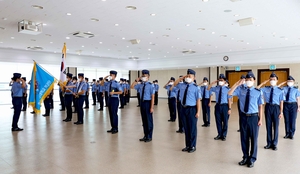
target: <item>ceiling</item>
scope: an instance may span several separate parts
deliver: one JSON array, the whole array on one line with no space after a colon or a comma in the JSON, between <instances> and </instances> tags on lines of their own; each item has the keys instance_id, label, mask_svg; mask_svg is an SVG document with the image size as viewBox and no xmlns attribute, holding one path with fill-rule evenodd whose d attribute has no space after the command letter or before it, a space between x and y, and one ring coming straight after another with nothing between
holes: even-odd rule
<instances>
[{"instance_id":1,"label":"ceiling","mask_svg":"<svg viewBox=\"0 0 300 174\"><path fill-rule=\"evenodd\" d=\"M76 54L80 50L82 55L110 58L127 59L131 57L137 57L141 60L168 59L184 57L183 50L195 50L194 56L205 57L205 55L269 49L284 47L300 46L300 25L299 21L300 11L300 0L294 0L285 1L281 0L243 0L235 2L228 0L209 0L205 2L198 0L191 0L187 1L177 0L92 0L85 1L79 0L52 1L48 0L0 0L0 26L6 29L0 29L0 48L5 48L25 50L28 46L38 46L43 47L42 52L61 52L62 46L66 42L69 54ZM24 19L44 23L42 35L31 35L18 33L18 22ZM96 36L88 39L74 37L69 34L77 31L90 32ZM238 19L252 17L256 20L253 25L239 27ZM133 45L128 41L132 39L138 39L141 43ZM32 8L32 4L42 6L43 10ZM136 10L127 9L126 6L135 6ZM98 22L90 21L92 17L100 20Z\"/></svg>"}]
</instances>

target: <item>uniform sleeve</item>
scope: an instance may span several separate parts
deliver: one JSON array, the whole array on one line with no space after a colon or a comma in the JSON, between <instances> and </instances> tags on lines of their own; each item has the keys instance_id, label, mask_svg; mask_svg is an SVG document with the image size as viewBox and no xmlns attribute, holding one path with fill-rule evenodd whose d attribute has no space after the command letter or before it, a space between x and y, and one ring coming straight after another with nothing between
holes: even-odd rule
<instances>
[{"instance_id":1,"label":"uniform sleeve","mask_svg":"<svg viewBox=\"0 0 300 174\"><path fill-rule=\"evenodd\" d=\"M82 90L87 91L88 88L86 83L84 83L81 89Z\"/></svg>"},{"instance_id":2,"label":"uniform sleeve","mask_svg":"<svg viewBox=\"0 0 300 174\"><path fill-rule=\"evenodd\" d=\"M201 87L197 87L198 89L198 95L197 99L201 98L200 99L204 98L206 97L201 95L203 95L202 90L202 88Z\"/></svg>"},{"instance_id":3,"label":"uniform sleeve","mask_svg":"<svg viewBox=\"0 0 300 174\"><path fill-rule=\"evenodd\" d=\"M153 84L151 86L151 95L154 95L155 93L155 88Z\"/></svg>"},{"instance_id":4,"label":"uniform sleeve","mask_svg":"<svg viewBox=\"0 0 300 174\"><path fill-rule=\"evenodd\" d=\"M296 97L296 98L300 97L300 93L298 89L297 88Z\"/></svg>"},{"instance_id":5,"label":"uniform sleeve","mask_svg":"<svg viewBox=\"0 0 300 174\"><path fill-rule=\"evenodd\" d=\"M211 87L210 90L212 92L216 92L216 88L218 87Z\"/></svg>"},{"instance_id":6,"label":"uniform sleeve","mask_svg":"<svg viewBox=\"0 0 300 174\"><path fill-rule=\"evenodd\" d=\"M238 87L234 90L234 91L232 95L235 96L239 96L240 92L240 88L241 90L240 86Z\"/></svg>"},{"instance_id":7,"label":"uniform sleeve","mask_svg":"<svg viewBox=\"0 0 300 174\"><path fill-rule=\"evenodd\" d=\"M284 90L282 90L279 88L281 92L279 98L280 103L281 101L285 100Z\"/></svg>"},{"instance_id":8,"label":"uniform sleeve","mask_svg":"<svg viewBox=\"0 0 300 174\"><path fill-rule=\"evenodd\" d=\"M261 91L259 91L260 95L259 93L258 101L257 101L259 106L263 104L264 104L263 96L263 92Z\"/></svg>"},{"instance_id":9,"label":"uniform sleeve","mask_svg":"<svg viewBox=\"0 0 300 174\"><path fill-rule=\"evenodd\" d=\"M117 85L117 87L119 91L120 93L120 91L123 92L123 90L122 86L118 83L116 83Z\"/></svg>"},{"instance_id":10,"label":"uniform sleeve","mask_svg":"<svg viewBox=\"0 0 300 174\"><path fill-rule=\"evenodd\" d=\"M139 85L137 83L134 87L135 90L138 90L139 89Z\"/></svg>"}]
</instances>

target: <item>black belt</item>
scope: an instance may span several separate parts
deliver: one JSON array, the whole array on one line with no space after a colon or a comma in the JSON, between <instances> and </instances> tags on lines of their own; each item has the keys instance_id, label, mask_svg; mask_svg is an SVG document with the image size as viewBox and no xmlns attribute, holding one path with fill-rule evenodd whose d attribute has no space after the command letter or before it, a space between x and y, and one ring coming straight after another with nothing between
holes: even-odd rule
<instances>
[{"instance_id":1,"label":"black belt","mask_svg":"<svg viewBox=\"0 0 300 174\"><path fill-rule=\"evenodd\" d=\"M216 104L221 106L224 105L228 105L228 103L224 103L220 104L218 103Z\"/></svg>"},{"instance_id":2,"label":"black belt","mask_svg":"<svg viewBox=\"0 0 300 174\"><path fill-rule=\"evenodd\" d=\"M197 106L186 106L182 105L183 108L195 108Z\"/></svg>"},{"instance_id":3,"label":"black belt","mask_svg":"<svg viewBox=\"0 0 300 174\"><path fill-rule=\"evenodd\" d=\"M172 99L176 97L174 97L169 97L169 99Z\"/></svg>"},{"instance_id":4,"label":"black belt","mask_svg":"<svg viewBox=\"0 0 300 174\"><path fill-rule=\"evenodd\" d=\"M142 102L151 102L151 100L142 100Z\"/></svg>"},{"instance_id":5,"label":"black belt","mask_svg":"<svg viewBox=\"0 0 300 174\"><path fill-rule=\"evenodd\" d=\"M297 102L285 102L283 103L290 104L297 104Z\"/></svg>"},{"instance_id":6,"label":"black belt","mask_svg":"<svg viewBox=\"0 0 300 174\"><path fill-rule=\"evenodd\" d=\"M250 114L243 113L247 116L258 116L258 113L254 113Z\"/></svg>"},{"instance_id":7,"label":"black belt","mask_svg":"<svg viewBox=\"0 0 300 174\"><path fill-rule=\"evenodd\" d=\"M24 96L18 97L20 96L13 96L13 98L22 98Z\"/></svg>"},{"instance_id":8,"label":"black belt","mask_svg":"<svg viewBox=\"0 0 300 174\"><path fill-rule=\"evenodd\" d=\"M277 104L273 104L267 103L267 105L276 106L280 106Z\"/></svg>"}]
</instances>

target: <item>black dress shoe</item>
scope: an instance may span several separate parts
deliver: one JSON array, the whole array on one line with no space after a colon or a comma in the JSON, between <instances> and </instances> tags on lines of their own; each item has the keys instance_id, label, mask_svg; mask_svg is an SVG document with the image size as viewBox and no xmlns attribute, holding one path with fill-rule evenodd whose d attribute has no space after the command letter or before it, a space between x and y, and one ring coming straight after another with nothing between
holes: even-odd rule
<instances>
[{"instance_id":1,"label":"black dress shoe","mask_svg":"<svg viewBox=\"0 0 300 174\"><path fill-rule=\"evenodd\" d=\"M188 149L188 153L192 153L196 151L196 147L191 147Z\"/></svg>"},{"instance_id":2,"label":"black dress shoe","mask_svg":"<svg viewBox=\"0 0 300 174\"><path fill-rule=\"evenodd\" d=\"M103 107L102 109L98 109L98 111L103 111Z\"/></svg>"},{"instance_id":3,"label":"black dress shoe","mask_svg":"<svg viewBox=\"0 0 300 174\"><path fill-rule=\"evenodd\" d=\"M172 122L174 120L169 119L168 122Z\"/></svg>"},{"instance_id":4,"label":"black dress shoe","mask_svg":"<svg viewBox=\"0 0 300 174\"><path fill-rule=\"evenodd\" d=\"M275 152L276 151L278 150L277 146L273 146L272 148Z\"/></svg>"},{"instance_id":5,"label":"black dress shoe","mask_svg":"<svg viewBox=\"0 0 300 174\"><path fill-rule=\"evenodd\" d=\"M140 107L140 105L137 105L137 107Z\"/></svg>"},{"instance_id":6,"label":"black dress shoe","mask_svg":"<svg viewBox=\"0 0 300 174\"><path fill-rule=\"evenodd\" d=\"M292 136L288 137L292 140L295 138Z\"/></svg>"},{"instance_id":7,"label":"black dress shoe","mask_svg":"<svg viewBox=\"0 0 300 174\"><path fill-rule=\"evenodd\" d=\"M176 133L181 133L181 134L185 132L182 130L177 130Z\"/></svg>"},{"instance_id":8,"label":"black dress shoe","mask_svg":"<svg viewBox=\"0 0 300 174\"><path fill-rule=\"evenodd\" d=\"M97 104L93 104L91 105L95 105Z\"/></svg>"},{"instance_id":9,"label":"black dress shoe","mask_svg":"<svg viewBox=\"0 0 300 174\"><path fill-rule=\"evenodd\" d=\"M60 109L60 111L65 111L65 109Z\"/></svg>"},{"instance_id":10,"label":"black dress shoe","mask_svg":"<svg viewBox=\"0 0 300 174\"><path fill-rule=\"evenodd\" d=\"M124 107L119 107L119 109L124 109Z\"/></svg>"},{"instance_id":11,"label":"black dress shoe","mask_svg":"<svg viewBox=\"0 0 300 174\"><path fill-rule=\"evenodd\" d=\"M84 109L89 109L89 107L84 107Z\"/></svg>"},{"instance_id":12,"label":"black dress shoe","mask_svg":"<svg viewBox=\"0 0 300 174\"><path fill-rule=\"evenodd\" d=\"M151 142L153 140L151 138L147 138L143 141L146 142Z\"/></svg>"},{"instance_id":13,"label":"black dress shoe","mask_svg":"<svg viewBox=\"0 0 300 174\"><path fill-rule=\"evenodd\" d=\"M110 133L114 134L118 133L118 130L114 130Z\"/></svg>"},{"instance_id":14,"label":"black dress shoe","mask_svg":"<svg viewBox=\"0 0 300 174\"><path fill-rule=\"evenodd\" d=\"M214 137L214 140L220 140L221 138L221 136L217 135L219 136Z\"/></svg>"},{"instance_id":15,"label":"black dress shoe","mask_svg":"<svg viewBox=\"0 0 300 174\"><path fill-rule=\"evenodd\" d=\"M112 133L113 130L111 129L112 130L107 130L108 133Z\"/></svg>"},{"instance_id":16,"label":"black dress shoe","mask_svg":"<svg viewBox=\"0 0 300 174\"><path fill-rule=\"evenodd\" d=\"M222 141L226 141L226 137L222 137L221 139Z\"/></svg>"},{"instance_id":17,"label":"black dress shoe","mask_svg":"<svg viewBox=\"0 0 300 174\"><path fill-rule=\"evenodd\" d=\"M291 137L288 135L286 135L282 138L287 139Z\"/></svg>"},{"instance_id":18,"label":"black dress shoe","mask_svg":"<svg viewBox=\"0 0 300 174\"><path fill-rule=\"evenodd\" d=\"M43 114L42 116L46 117L50 115L47 114Z\"/></svg>"},{"instance_id":19,"label":"black dress shoe","mask_svg":"<svg viewBox=\"0 0 300 174\"><path fill-rule=\"evenodd\" d=\"M264 146L264 149L270 149L271 147L271 145L268 145Z\"/></svg>"},{"instance_id":20,"label":"black dress shoe","mask_svg":"<svg viewBox=\"0 0 300 174\"><path fill-rule=\"evenodd\" d=\"M27 111L24 109L22 110L20 111Z\"/></svg>"},{"instance_id":21,"label":"black dress shoe","mask_svg":"<svg viewBox=\"0 0 300 174\"><path fill-rule=\"evenodd\" d=\"M23 131L23 129L21 128L12 128L11 131Z\"/></svg>"},{"instance_id":22,"label":"black dress shoe","mask_svg":"<svg viewBox=\"0 0 300 174\"><path fill-rule=\"evenodd\" d=\"M238 164L242 166L242 165L246 165L248 161L246 158L244 159L238 163Z\"/></svg>"},{"instance_id":23,"label":"black dress shoe","mask_svg":"<svg viewBox=\"0 0 300 174\"><path fill-rule=\"evenodd\" d=\"M148 138L144 137L140 139L138 140L140 141L144 141Z\"/></svg>"},{"instance_id":24,"label":"black dress shoe","mask_svg":"<svg viewBox=\"0 0 300 174\"><path fill-rule=\"evenodd\" d=\"M254 162L252 162L250 161L247 166L250 168L254 167Z\"/></svg>"},{"instance_id":25,"label":"black dress shoe","mask_svg":"<svg viewBox=\"0 0 300 174\"><path fill-rule=\"evenodd\" d=\"M29 112L32 114L35 114L34 110L33 112Z\"/></svg>"},{"instance_id":26,"label":"black dress shoe","mask_svg":"<svg viewBox=\"0 0 300 174\"><path fill-rule=\"evenodd\" d=\"M240 130L237 130L237 132L240 132Z\"/></svg>"},{"instance_id":27,"label":"black dress shoe","mask_svg":"<svg viewBox=\"0 0 300 174\"><path fill-rule=\"evenodd\" d=\"M79 125L84 123L82 122L76 121L78 122L74 122L74 124Z\"/></svg>"},{"instance_id":28,"label":"black dress shoe","mask_svg":"<svg viewBox=\"0 0 300 174\"><path fill-rule=\"evenodd\" d=\"M205 124L203 124L202 127L207 127L207 125Z\"/></svg>"},{"instance_id":29,"label":"black dress shoe","mask_svg":"<svg viewBox=\"0 0 300 174\"><path fill-rule=\"evenodd\" d=\"M73 111L75 112L71 112L73 113L77 113L77 111Z\"/></svg>"},{"instance_id":30,"label":"black dress shoe","mask_svg":"<svg viewBox=\"0 0 300 174\"><path fill-rule=\"evenodd\" d=\"M190 147L186 147L181 150L184 152L188 152L189 148Z\"/></svg>"},{"instance_id":31,"label":"black dress shoe","mask_svg":"<svg viewBox=\"0 0 300 174\"><path fill-rule=\"evenodd\" d=\"M65 119L62 121L69 122L72 120L70 119Z\"/></svg>"}]
</instances>

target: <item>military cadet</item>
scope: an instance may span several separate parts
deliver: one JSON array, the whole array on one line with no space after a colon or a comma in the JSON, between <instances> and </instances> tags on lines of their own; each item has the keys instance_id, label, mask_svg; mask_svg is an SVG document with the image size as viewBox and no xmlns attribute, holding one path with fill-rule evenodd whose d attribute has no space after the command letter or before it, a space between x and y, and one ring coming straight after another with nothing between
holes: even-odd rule
<instances>
[{"instance_id":1,"label":"military cadet","mask_svg":"<svg viewBox=\"0 0 300 174\"><path fill-rule=\"evenodd\" d=\"M98 110L99 111L103 111L104 102L103 101L104 94L105 90L104 89L104 85L103 87L100 83L103 79L103 77L100 77L99 80L98 91L100 107Z\"/></svg>"},{"instance_id":2,"label":"military cadet","mask_svg":"<svg viewBox=\"0 0 300 174\"><path fill-rule=\"evenodd\" d=\"M76 85L73 84L72 79L73 74L69 73L67 73L67 83L65 87L64 86L63 91L65 94L65 102L67 113L67 117L62 121L69 122L72 120L72 106L73 96L73 92L74 90L72 89L76 89Z\"/></svg>"},{"instance_id":3,"label":"military cadet","mask_svg":"<svg viewBox=\"0 0 300 174\"><path fill-rule=\"evenodd\" d=\"M97 88L96 79L93 79L92 88L92 92L93 104L91 105L96 105L96 100L97 92Z\"/></svg>"},{"instance_id":4,"label":"military cadet","mask_svg":"<svg viewBox=\"0 0 300 174\"><path fill-rule=\"evenodd\" d=\"M266 104L265 107L265 117L266 121L267 137L267 145L263 147L266 149L270 149L271 148L276 151L277 150L279 127L279 119L283 117L283 109L284 93L282 89L276 86L278 81L278 79L277 75L273 72L270 76L270 78L261 84L256 88L260 89L260 88L263 93ZM261 87L267 83L268 82L270 82L271 86L267 86L262 88Z\"/></svg>"},{"instance_id":5,"label":"military cadet","mask_svg":"<svg viewBox=\"0 0 300 174\"><path fill-rule=\"evenodd\" d=\"M201 86L201 90L202 102L201 101L202 107L203 121L204 125L203 123L202 127L209 127L210 125L210 109L212 97L212 92L209 90L207 90L208 84L208 79L209 78L205 77L203 78L203 82L198 85Z\"/></svg>"},{"instance_id":6,"label":"military cadet","mask_svg":"<svg viewBox=\"0 0 300 174\"><path fill-rule=\"evenodd\" d=\"M87 78L85 78L85 81L87 88L85 96L85 105L84 109L88 109L89 107L89 94L90 86L88 81L90 80Z\"/></svg>"},{"instance_id":7,"label":"military cadet","mask_svg":"<svg viewBox=\"0 0 300 174\"><path fill-rule=\"evenodd\" d=\"M176 94L174 89L173 88L171 89L172 85L173 86L175 79L176 78L172 77L170 79L164 87L167 91L168 99L168 106L170 115L170 119L167 121L171 122L175 122L176 118Z\"/></svg>"},{"instance_id":8,"label":"military cadet","mask_svg":"<svg viewBox=\"0 0 300 174\"><path fill-rule=\"evenodd\" d=\"M127 101L126 96L127 91L126 86L127 86L126 83L126 79L125 81L122 77L120 80L120 85L122 89L123 93L119 95L120 103L121 106L118 108L123 109L125 104L126 104L126 99Z\"/></svg>"},{"instance_id":9,"label":"military cadet","mask_svg":"<svg viewBox=\"0 0 300 174\"><path fill-rule=\"evenodd\" d=\"M22 101L23 107L22 111L26 111L27 107L27 91L28 87L26 81L26 77L22 77L23 81L24 79L25 84L25 88L23 88L23 94Z\"/></svg>"},{"instance_id":10,"label":"military cadet","mask_svg":"<svg viewBox=\"0 0 300 174\"><path fill-rule=\"evenodd\" d=\"M184 127L185 137L185 143L186 147L181 150L184 152L192 153L196 151L197 133L197 123L200 112L201 100L200 102L201 97L198 86L194 83L196 73L193 69L188 69L187 71L187 75L178 79L173 86L177 86L179 82L184 80L186 82L180 86L180 99L182 106L182 119Z\"/></svg>"},{"instance_id":11,"label":"military cadet","mask_svg":"<svg viewBox=\"0 0 300 174\"><path fill-rule=\"evenodd\" d=\"M243 83L238 87L241 88L247 88L247 85L245 83L246 76L245 75L241 75L240 79ZM239 127L241 125L240 120L241 122L240 117L242 113L242 110L241 112L239 102L238 100L237 104L239 116ZM240 132L240 129L238 129L237 132Z\"/></svg>"},{"instance_id":12,"label":"military cadet","mask_svg":"<svg viewBox=\"0 0 300 174\"><path fill-rule=\"evenodd\" d=\"M175 132L178 133L184 133L184 128L182 120L183 119L182 116L182 107L180 93L180 89L182 88L181 85L184 85L184 79L181 78L184 76L180 75L179 77L179 81L177 85L172 87L172 88L175 87L176 98L177 104L178 121L178 123L179 129Z\"/></svg>"},{"instance_id":13,"label":"military cadet","mask_svg":"<svg viewBox=\"0 0 300 174\"><path fill-rule=\"evenodd\" d=\"M249 168L254 167L254 163L257 159L258 136L259 128L262 124L262 115L263 113L262 108L264 103L263 100L263 96L262 92L258 89L254 88L255 77L251 70L246 76L246 87L241 87L245 81L242 77L238 82L237 81L227 94L239 97L239 103L241 112L240 119L240 136L241 144L243 155L243 160L238 163L240 165L248 165Z\"/></svg>"},{"instance_id":14,"label":"military cadet","mask_svg":"<svg viewBox=\"0 0 300 174\"><path fill-rule=\"evenodd\" d=\"M97 103L101 102L100 101L99 96L99 88L100 84L98 83L100 83L98 79L96 82L96 95Z\"/></svg>"},{"instance_id":15,"label":"military cadet","mask_svg":"<svg viewBox=\"0 0 300 174\"><path fill-rule=\"evenodd\" d=\"M65 105L64 100L65 102L64 98L64 95L61 88L63 87L59 86L59 95L61 104L61 108L60 111L65 111Z\"/></svg>"},{"instance_id":16,"label":"military cadet","mask_svg":"<svg viewBox=\"0 0 300 174\"><path fill-rule=\"evenodd\" d=\"M53 95L51 93L53 93L53 89L52 89L49 95L44 99L45 114L41 115L45 117L50 116L51 102L50 96Z\"/></svg>"},{"instance_id":17,"label":"military cadet","mask_svg":"<svg viewBox=\"0 0 300 174\"><path fill-rule=\"evenodd\" d=\"M84 75L83 73L79 73L78 76L79 83L77 83L77 86L76 91L73 95L77 98L77 122L74 122L74 124L78 125L83 124L83 120L84 114L83 109L83 105L86 98L86 92L88 89L87 83L84 80Z\"/></svg>"},{"instance_id":18,"label":"military cadet","mask_svg":"<svg viewBox=\"0 0 300 174\"><path fill-rule=\"evenodd\" d=\"M109 91L109 85L108 87L109 83L108 79L104 79L105 81L105 83L103 84L105 91L105 107L108 107L108 103Z\"/></svg>"},{"instance_id":19,"label":"military cadet","mask_svg":"<svg viewBox=\"0 0 300 174\"><path fill-rule=\"evenodd\" d=\"M226 78L224 74L220 74L218 80L213 82L208 86L207 90L210 90L215 93L216 98L215 113L215 117L218 134L218 135L213 139L218 140L226 141L228 126L228 119L231 112L231 100L229 95L228 94L229 88L225 86L225 84ZM212 87L213 85L218 83L218 85L214 87Z\"/></svg>"},{"instance_id":20,"label":"military cadet","mask_svg":"<svg viewBox=\"0 0 300 174\"><path fill-rule=\"evenodd\" d=\"M281 86L286 83L288 85L283 87L284 93L285 98L283 106L283 111L285 126L285 134L284 139L293 139L296 128L296 124L297 112L299 112L300 100L299 102L300 97L300 93L298 89L294 86L295 80L292 76L289 76L288 79L286 79L288 80L277 86Z\"/></svg>"},{"instance_id":21,"label":"military cadet","mask_svg":"<svg viewBox=\"0 0 300 174\"><path fill-rule=\"evenodd\" d=\"M154 105L158 105L158 95L159 89L158 80L155 80L154 87L155 85L155 98Z\"/></svg>"},{"instance_id":22,"label":"military cadet","mask_svg":"<svg viewBox=\"0 0 300 174\"><path fill-rule=\"evenodd\" d=\"M119 98L119 94L120 96L123 92L120 84L115 80L117 75L117 71L111 70L109 75L103 78L105 79L109 79L108 86L109 95L108 100L108 106L110 118L111 125L111 129L106 132L114 134L118 133L118 114ZM102 80L101 85L104 85L104 80Z\"/></svg>"},{"instance_id":23,"label":"military cadet","mask_svg":"<svg viewBox=\"0 0 300 174\"><path fill-rule=\"evenodd\" d=\"M141 98L140 94L140 90L141 86L140 88L142 81L140 80L135 84L134 88L137 92L137 95L138 103L137 107L140 107L140 96Z\"/></svg>"},{"instance_id":24,"label":"military cadet","mask_svg":"<svg viewBox=\"0 0 300 174\"><path fill-rule=\"evenodd\" d=\"M74 112L72 113L77 113L78 97L77 99L75 95L73 95L73 100ZM72 80L73 85L77 87L76 88L73 88L73 93L76 93L77 92L77 88L78 83L77 80L78 80L77 76L74 76Z\"/></svg>"},{"instance_id":25,"label":"military cadet","mask_svg":"<svg viewBox=\"0 0 300 174\"><path fill-rule=\"evenodd\" d=\"M130 81L125 79L124 80L126 83L126 95L125 106L127 102L128 104L130 101Z\"/></svg>"},{"instance_id":26,"label":"military cadet","mask_svg":"<svg viewBox=\"0 0 300 174\"><path fill-rule=\"evenodd\" d=\"M136 79L131 85L131 89L135 89L134 88L139 81L139 80L143 80L139 90L140 92L140 109L142 120L143 129L144 133L144 137L140 139L139 140L139 141L144 142L148 142L152 141L153 129L153 121L154 101L154 97L155 91L154 86L149 80L150 76L150 72L147 70L142 70L142 77Z\"/></svg>"},{"instance_id":27,"label":"military cadet","mask_svg":"<svg viewBox=\"0 0 300 174\"><path fill-rule=\"evenodd\" d=\"M22 106L22 102L23 90L26 86L25 80L21 79L21 74L19 73L14 73L13 76L13 81L14 81L12 85L12 91L13 103L14 111L12 123L12 131L22 131L23 129L18 127L18 122L20 115Z\"/></svg>"},{"instance_id":28,"label":"military cadet","mask_svg":"<svg viewBox=\"0 0 300 174\"><path fill-rule=\"evenodd\" d=\"M11 87L11 98L12 104L13 106L13 92ZM13 78L12 77L10 82L9 83L10 88L14 82ZM11 107L11 109L15 109L12 107Z\"/></svg>"}]
</instances>

